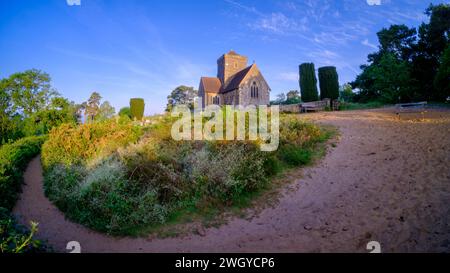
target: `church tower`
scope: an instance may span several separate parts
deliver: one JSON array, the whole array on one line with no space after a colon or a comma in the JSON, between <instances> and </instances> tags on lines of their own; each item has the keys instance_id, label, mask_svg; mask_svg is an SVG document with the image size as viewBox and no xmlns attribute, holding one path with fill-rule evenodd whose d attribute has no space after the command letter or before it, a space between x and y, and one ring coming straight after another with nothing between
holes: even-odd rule
<instances>
[{"instance_id":1,"label":"church tower","mask_svg":"<svg viewBox=\"0 0 450 273\"><path fill-rule=\"evenodd\" d=\"M218 70L217 76L224 86L227 83L231 76L244 69L247 67L248 58L244 56L238 54L232 50L227 53L223 55L217 60Z\"/></svg>"}]
</instances>

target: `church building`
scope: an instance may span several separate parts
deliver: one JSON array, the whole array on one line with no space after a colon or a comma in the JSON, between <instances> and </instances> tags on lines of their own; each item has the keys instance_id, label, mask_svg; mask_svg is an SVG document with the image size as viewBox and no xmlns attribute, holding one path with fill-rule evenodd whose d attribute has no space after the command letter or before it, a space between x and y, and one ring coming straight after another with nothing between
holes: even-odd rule
<instances>
[{"instance_id":1,"label":"church building","mask_svg":"<svg viewBox=\"0 0 450 273\"><path fill-rule=\"evenodd\" d=\"M248 58L238 54L234 51L230 51L220 57L217 61L217 77L201 77L199 89L199 94L205 106L213 104L220 105L269 105L270 99L270 88L256 64L248 65Z\"/></svg>"}]
</instances>

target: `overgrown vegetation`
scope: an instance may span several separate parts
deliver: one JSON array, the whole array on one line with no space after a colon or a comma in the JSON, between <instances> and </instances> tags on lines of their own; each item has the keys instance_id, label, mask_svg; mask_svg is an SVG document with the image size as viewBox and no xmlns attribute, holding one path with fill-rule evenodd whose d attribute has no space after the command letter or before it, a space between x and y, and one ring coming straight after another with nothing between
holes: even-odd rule
<instances>
[{"instance_id":1,"label":"overgrown vegetation","mask_svg":"<svg viewBox=\"0 0 450 273\"><path fill-rule=\"evenodd\" d=\"M17 225L14 219L8 212L13 208L18 196L23 180L23 173L29 161L39 153L42 144L45 140L45 136L35 136L22 139L11 144L7 144L0 147L0 253L11 252L17 253L28 252L43 251L44 247L39 241L32 238L37 230L37 224L33 222L31 231L27 231L24 227Z\"/></svg>"},{"instance_id":2,"label":"overgrown vegetation","mask_svg":"<svg viewBox=\"0 0 450 273\"><path fill-rule=\"evenodd\" d=\"M22 176L28 162L40 152L41 146L45 139L45 136L36 136L32 137L24 138L11 144L7 144L0 147L0 206L8 209L12 209L17 198L23 180Z\"/></svg>"},{"instance_id":3,"label":"overgrown vegetation","mask_svg":"<svg viewBox=\"0 0 450 273\"><path fill-rule=\"evenodd\" d=\"M31 230L17 224L13 216L9 213L7 209L0 207L0 253L27 253L46 252L50 249L40 241L35 239L34 236L38 229L38 224L33 222L31 224Z\"/></svg>"},{"instance_id":4,"label":"overgrown vegetation","mask_svg":"<svg viewBox=\"0 0 450 273\"><path fill-rule=\"evenodd\" d=\"M152 125L137 143L135 138L123 138L120 130L108 137L103 133L89 134L89 143L103 143L88 145L79 137L86 131L103 132L103 126L110 128L117 125L92 124L88 129L81 125L79 129L61 127L51 131L48 142L44 145L42 156L45 169L45 188L47 196L70 218L94 229L116 235L135 234L140 230L165 223L180 211L189 207L200 208L220 208L232 206L244 196L261 190L269 184L271 178L286 168L307 164L310 160L316 144L326 139L327 135L316 126L299 120L294 116L282 116L281 121L280 150L270 153L259 151L258 142L218 141L174 141L170 135L171 126L174 120L165 115L160 121ZM134 127L126 127L130 134Z\"/></svg>"}]
</instances>

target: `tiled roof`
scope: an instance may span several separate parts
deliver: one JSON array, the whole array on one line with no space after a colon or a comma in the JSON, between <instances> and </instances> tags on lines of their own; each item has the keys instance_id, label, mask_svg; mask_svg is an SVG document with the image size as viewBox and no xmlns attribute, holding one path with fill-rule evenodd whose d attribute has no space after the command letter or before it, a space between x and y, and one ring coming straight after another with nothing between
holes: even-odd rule
<instances>
[{"instance_id":1,"label":"tiled roof","mask_svg":"<svg viewBox=\"0 0 450 273\"><path fill-rule=\"evenodd\" d=\"M219 79L215 77L202 77L201 80L201 82L203 86L205 92L210 93L219 93L222 85L220 79Z\"/></svg>"},{"instance_id":2,"label":"tiled roof","mask_svg":"<svg viewBox=\"0 0 450 273\"><path fill-rule=\"evenodd\" d=\"M222 88L221 92L224 93L234 90L239 88L239 86L245 77L254 65L253 63L252 65L236 73L229 81L227 85Z\"/></svg>"}]
</instances>

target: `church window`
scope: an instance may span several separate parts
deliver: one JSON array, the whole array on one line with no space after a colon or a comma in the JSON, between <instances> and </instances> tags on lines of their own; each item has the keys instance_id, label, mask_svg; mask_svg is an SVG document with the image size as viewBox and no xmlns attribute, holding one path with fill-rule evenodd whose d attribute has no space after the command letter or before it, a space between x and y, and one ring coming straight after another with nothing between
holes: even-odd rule
<instances>
[{"instance_id":1,"label":"church window","mask_svg":"<svg viewBox=\"0 0 450 273\"><path fill-rule=\"evenodd\" d=\"M256 83L257 82L253 82L252 86L251 87L251 97L253 98L257 98L259 95L259 89Z\"/></svg>"}]
</instances>

